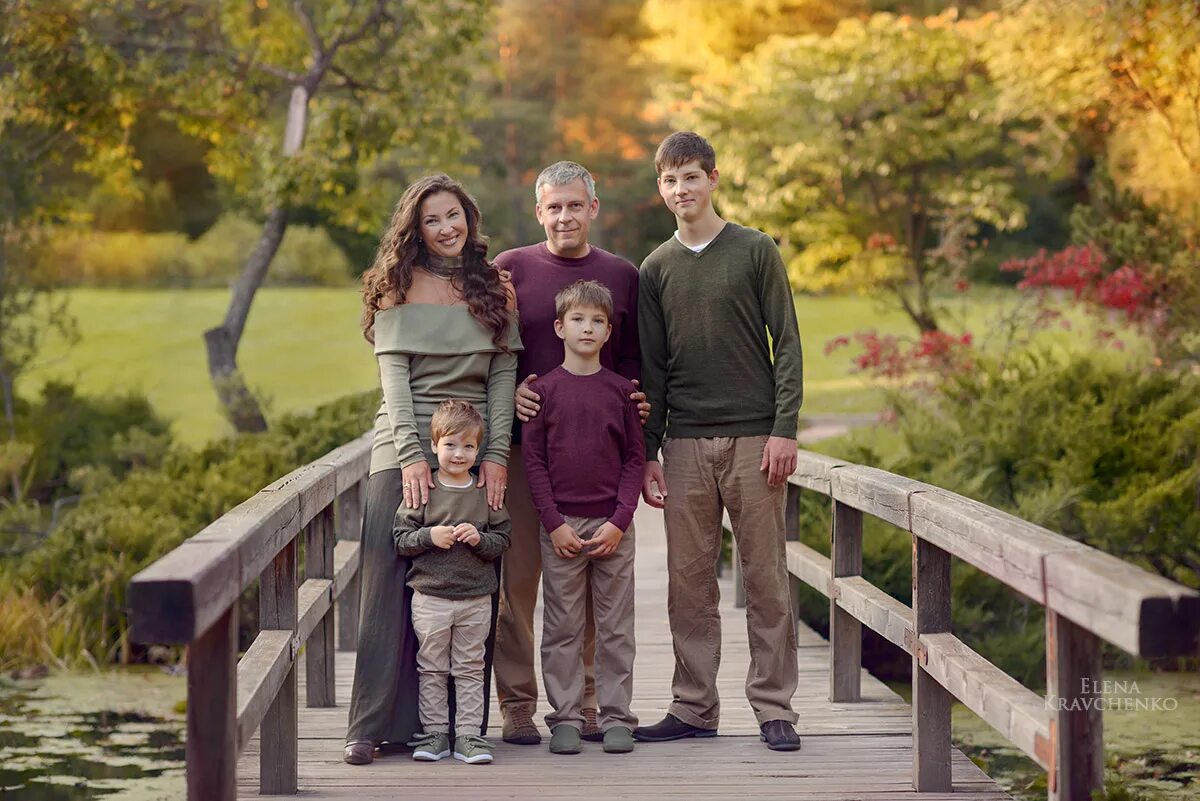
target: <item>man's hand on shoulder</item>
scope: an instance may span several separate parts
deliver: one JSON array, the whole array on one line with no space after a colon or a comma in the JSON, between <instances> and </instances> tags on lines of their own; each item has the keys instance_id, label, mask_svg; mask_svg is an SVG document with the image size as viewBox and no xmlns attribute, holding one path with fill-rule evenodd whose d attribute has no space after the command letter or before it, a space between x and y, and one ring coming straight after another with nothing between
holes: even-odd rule
<instances>
[{"instance_id":1,"label":"man's hand on shoulder","mask_svg":"<svg viewBox=\"0 0 1200 801\"><path fill-rule=\"evenodd\" d=\"M628 397L637 404L641 424L644 426L650 414L651 405L647 400L645 392L640 390L640 381L637 379L632 379L635 391Z\"/></svg>"},{"instance_id":2,"label":"man's hand on shoulder","mask_svg":"<svg viewBox=\"0 0 1200 801\"><path fill-rule=\"evenodd\" d=\"M540 396L531 389L529 385L537 379L537 375L531 374L522 381L517 387L515 395L515 401L516 415L521 422L527 422L536 417L540 410Z\"/></svg>"},{"instance_id":3,"label":"man's hand on shoulder","mask_svg":"<svg viewBox=\"0 0 1200 801\"><path fill-rule=\"evenodd\" d=\"M760 471L767 472L768 484L773 487L781 486L796 468L798 459L797 444L794 438L770 436L765 446Z\"/></svg>"}]
</instances>

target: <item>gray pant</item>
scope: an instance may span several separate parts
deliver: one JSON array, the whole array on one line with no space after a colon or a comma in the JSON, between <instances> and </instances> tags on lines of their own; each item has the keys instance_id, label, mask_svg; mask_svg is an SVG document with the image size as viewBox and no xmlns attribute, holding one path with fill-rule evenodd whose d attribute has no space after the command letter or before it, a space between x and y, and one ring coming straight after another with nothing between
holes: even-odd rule
<instances>
[{"instance_id":1,"label":"gray pant","mask_svg":"<svg viewBox=\"0 0 1200 801\"><path fill-rule=\"evenodd\" d=\"M595 691L598 703L598 726L605 731L614 726L637 727L637 719L630 710L635 652L634 619L634 569L635 541L632 523L614 552L606 557L592 558L586 548L573 558L558 557L548 533L540 529L543 588L543 632L541 649L543 682L552 711L544 717L549 728L565 723L582 730L585 689L584 640L588 592L590 587L595 626ZM565 517L582 539L589 540L607 518Z\"/></svg>"},{"instance_id":2,"label":"gray pant","mask_svg":"<svg viewBox=\"0 0 1200 801\"><path fill-rule=\"evenodd\" d=\"M420 717L424 732L449 733L448 676L454 676L456 698L455 731L468 734L481 730L484 717L484 653L491 622L492 601L490 596L462 599L445 599L415 591L412 600L412 622L420 643L417 655L420 693Z\"/></svg>"},{"instance_id":3,"label":"gray pant","mask_svg":"<svg viewBox=\"0 0 1200 801\"><path fill-rule=\"evenodd\" d=\"M404 581L411 561L397 556L392 531L396 511L402 499L401 470L391 469L372 474L367 481L361 542L360 624L346 742L405 743L420 729L418 714L417 638L411 624L410 605L412 593Z\"/></svg>"}]
</instances>

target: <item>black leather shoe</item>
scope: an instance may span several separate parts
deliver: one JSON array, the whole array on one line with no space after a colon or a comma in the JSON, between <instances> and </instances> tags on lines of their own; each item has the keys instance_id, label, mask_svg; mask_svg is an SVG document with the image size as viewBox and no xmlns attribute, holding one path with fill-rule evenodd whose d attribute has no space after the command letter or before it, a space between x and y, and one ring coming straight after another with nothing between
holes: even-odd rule
<instances>
[{"instance_id":1,"label":"black leather shoe","mask_svg":"<svg viewBox=\"0 0 1200 801\"><path fill-rule=\"evenodd\" d=\"M792 724L782 720L772 720L762 724L760 728L760 739L765 742L770 750L777 751L795 751L801 749L801 741Z\"/></svg>"},{"instance_id":2,"label":"black leather shoe","mask_svg":"<svg viewBox=\"0 0 1200 801\"><path fill-rule=\"evenodd\" d=\"M693 737L698 738L713 737L717 735L717 729L706 729L693 726L680 720L669 712L662 721L651 726L640 726L633 731L633 735L636 740L647 742L661 742Z\"/></svg>"}]
</instances>

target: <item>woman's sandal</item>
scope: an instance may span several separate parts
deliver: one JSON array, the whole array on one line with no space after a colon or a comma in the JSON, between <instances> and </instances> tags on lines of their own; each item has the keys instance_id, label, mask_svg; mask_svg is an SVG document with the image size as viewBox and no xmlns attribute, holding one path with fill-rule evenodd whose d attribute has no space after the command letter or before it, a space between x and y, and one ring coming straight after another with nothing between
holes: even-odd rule
<instances>
[{"instance_id":1,"label":"woman's sandal","mask_svg":"<svg viewBox=\"0 0 1200 801\"><path fill-rule=\"evenodd\" d=\"M372 763L374 759L374 747L373 743L367 742L356 742L345 745L343 758L346 763L353 765L367 765Z\"/></svg>"}]
</instances>

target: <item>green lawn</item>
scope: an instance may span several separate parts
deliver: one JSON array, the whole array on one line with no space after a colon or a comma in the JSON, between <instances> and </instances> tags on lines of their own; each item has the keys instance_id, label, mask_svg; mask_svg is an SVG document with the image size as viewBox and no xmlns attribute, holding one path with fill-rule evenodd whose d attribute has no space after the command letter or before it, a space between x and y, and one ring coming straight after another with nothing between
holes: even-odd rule
<instances>
[{"instance_id":1,"label":"green lawn","mask_svg":"<svg viewBox=\"0 0 1200 801\"><path fill-rule=\"evenodd\" d=\"M44 380L54 377L74 382L86 393L107 393L133 388L146 393L160 413L172 419L178 438L195 445L230 431L220 414L207 377L202 332L223 318L228 295L226 290L131 291L82 289L70 291L71 312L78 320L81 338L74 346L52 340L23 385L24 393L36 392ZM269 415L305 410L341 396L377 385L373 358L358 329L360 297L356 287L338 288L277 288L260 290L249 318L239 363L251 386L267 398ZM867 327L890 333L910 332L911 326L902 314L866 297L799 298L797 307L805 353L806 414L871 411L880 407L879 388L850 370L850 348L826 356L824 346L833 337ZM956 303L956 316L977 331L1015 296L1011 292L991 291L969 296ZM1057 335L1065 342L1080 340L1079 333Z\"/></svg>"}]
</instances>

